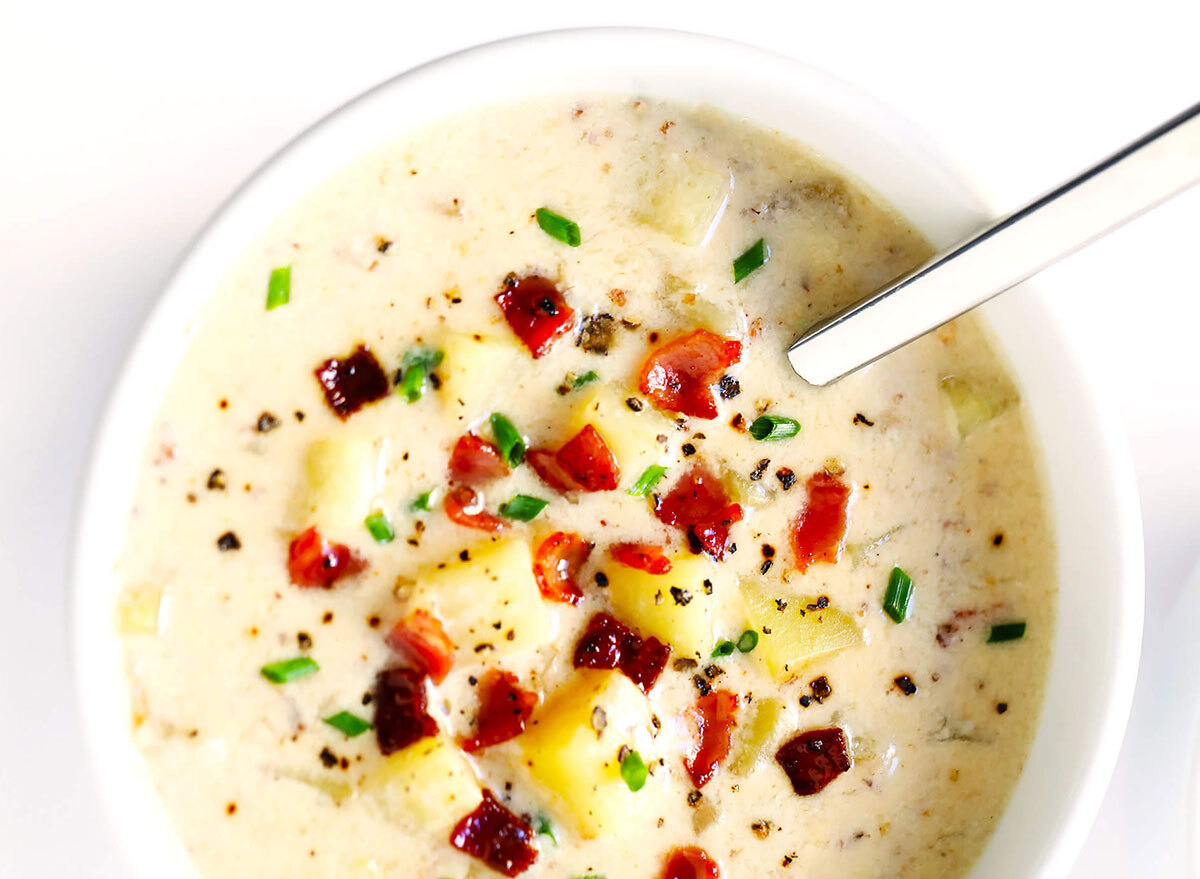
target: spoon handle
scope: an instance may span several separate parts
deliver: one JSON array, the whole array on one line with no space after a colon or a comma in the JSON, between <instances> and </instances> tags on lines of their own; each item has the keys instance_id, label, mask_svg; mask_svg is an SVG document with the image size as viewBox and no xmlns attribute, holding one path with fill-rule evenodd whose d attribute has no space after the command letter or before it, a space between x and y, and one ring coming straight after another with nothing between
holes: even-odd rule
<instances>
[{"instance_id":1,"label":"spoon handle","mask_svg":"<svg viewBox=\"0 0 1200 879\"><path fill-rule=\"evenodd\" d=\"M787 355L795 372L812 385L824 385L862 367L982 303L1200 180L1200 104L1195 105L1116 153L1057 188L939 254L865 298L807 329L790 347Z\"/></svg>"}]
</instances>

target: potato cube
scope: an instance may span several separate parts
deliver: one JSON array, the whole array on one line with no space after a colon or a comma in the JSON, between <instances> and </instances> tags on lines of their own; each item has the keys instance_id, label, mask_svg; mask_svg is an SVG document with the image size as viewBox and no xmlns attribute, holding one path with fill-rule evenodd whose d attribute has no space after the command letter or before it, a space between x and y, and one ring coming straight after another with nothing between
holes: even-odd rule
<instances>
[{"instance_id":1,"label":"potato cube","mask_svg":"<svg viewBox=\"0 0 1200 879\"><path fill-rule=\"evenodd\" d=\"M163 606L163 590L161 586L152 584L138 584L125 588L118 598L117 609L117 629L121 635L139 634L157 634L159 630L161 613Z\"/></svg>"},{"instance_id":2,"label":"potato cube","mask_svg":"<svg viewBox=\"0 0 1200 879\"><path fill-rule=\"evenodd\" d=\"M808 606L817 604L816 597L784 596L765 592L759 586L743 585L742 592L750 625L762 634L754 653L775 677L786 679L813 660L860 643L861 634L850 616L833 606L810 610Z\"/></svg>"},{"instance_id":3,"label":"potato cube","mask_svg":"<svg viewBox=\"0 0 1200 879\"><path fill-rule=\"evenodd\" d=\"M316 525L326 539L346 541L352 545L361 543L365 533L363 522L376 505L376 496L381 487L388 443L386 439L346 432L342 427L337 436L315 441L308 448L305 459L306 482L302 493L300 517L306 526Z\"/></svg>"},{"instance_id":4,"label":"potato cube","mask_svg":"<svg viewBox=\"0 0 1200 879\"><path fill-rule=\"evenodd\" d=\"M617 617L643 636L652 635L671 645L678 655L708 657L715 643L714 627L719 593L730 588L723 583L725 576L719 567L706 557L686 554L672 558L672 570L662 576L617 564L608 565L605 570L609 578L608 593Z\"/></svg>"},{"instance_id":5,"label":"potato cube","mask_svg":"<svg viewBox=\"0 0 1200 879\"><path fill-rule=\"evenodd\" d=\"M470 423L487 414L502 401L507 384L502 377L511 374L513 364L522 352L515 340L492 335L474 334L453 334L443 338L441 346L446 356L437 371L442 380L440 393L447 411L464 423Z\"/></svg>"},{"instance_id":6,"label":"potato cube","mask_svg":"<svg viewBox=\"0 0 1200 879\"><path fill-rule=\"evenodd\" d=\"M648 405L639 412L633 412L624 401L635 393L622 394L610 386L600 386L588 394L576 411L566 438L573 436L589 424L599 432L616 457L620 467L622 485L626 487L635 483L647 466L666 462L665 451L655 438L660 434L666 433L672 424Z\"/></svg>"},{"instance_id":7,"label":"potato cube","mask_svg":"<svg viewBox=\"0 0 1200 879\"><path fill-rule=\"evenodd\" d=\"M664 152L648 156L636 189L639 199L633 210L636 220L667 235L679 243L691 246L705 246L727 205L733 186L732 172L726 167L721 167L704 157L692 153Z\"/></svg>"},{"instance_id":8,"label":"potato cube","mask_svg":"<svg viewBox=\"0 0 1200 879\"><path fill-rule=\"evenodd\" d=\"M376 800L382 810L393 820L414 822L432 830L441 830L452 826L459 818L475 809L482 800L480 785L471 767L456 745L443 735L423 739L389 756L363 780L363 792Z\"/></svg>"},{"instance_id":9,"label":"potato cube","mask_svg":"<svg viewBox=\"0 0 1200 879\"><path fill-rule=\"evenodd\" d=\"M772 746L783 728L794 728L794 722L790 719L795 712L781 701L771 697L755 698L752 705L753 714L749 723L739 723L736 732L736 755L729 768L735 775L746 776L769 754Z\"/></svg>"},{"instance_id":10,"label":"potato cube","mask_svg":"<svg viewBox=\"0 0 1200 879\"><path fill-rule=\"evenodd\" d=\"M962 439L1005 411L1011 403L1010 397L999 388L953 376L947 376L940 381L940 388L947 417Z\"/></svg>"}]
</instances>

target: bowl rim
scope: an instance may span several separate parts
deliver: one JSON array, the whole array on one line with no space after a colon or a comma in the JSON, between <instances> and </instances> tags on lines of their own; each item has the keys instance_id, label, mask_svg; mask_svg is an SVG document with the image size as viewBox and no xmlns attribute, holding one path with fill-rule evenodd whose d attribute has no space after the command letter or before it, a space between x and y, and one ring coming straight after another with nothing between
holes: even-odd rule
<instances>
[{"instance_id":1,"label":"bowl rim","mask_svg":"<svg viewBox=\"0 0 1200 879\"><path fill-rule=\"evenodd\" d=\"M837 100L851 103L877 136L900 154L899 164L920 160L926 174L939 174L948 203L921 220L906 212L915 225L941 245L992 213L968 174L922 131L895 110L848 82L793 58L738 41L680 30L635 27L565 28L509 37L466 48L406 70L356 96L306 128L267 159L229 195L189 243L144 321L108 396L90 443L91 450L77 500L71 539L68 607L74 690L91 771L112 825L137 875L161 875L165 863L181 875L192 871L146 772L128 729L128 714L100 701L113 673L125 676L96 626L97 612L112 605L88 588L90 580L115 577L116 553L100 540L101 522L112 528L113 496L132 496L114 479L110 461L140 454L172 369L157 367L162 376L151 381L153 407L137 402L147 366L154 366L157 338L191 333L198 304L179 301L187 286L215 287L219 275L209 272L214 259L225 269L233 260L219 258L234 242L233 257L253 238L238 235L237 226L255 203L271 204L275 216L291 205L274 187L281 172L369 117L390 94L427 88L428 82L529 51L556 52L603 47L623 58L633 46L676 51L697 51L758 62L788 74L824 96L831 113ZM1052 312L1025 289L1023 307L1035 317L1041 337L1058 345L1059 368L1077 396L1074 402L1094 422L1094 451L1106 466L1099 477L1111 506L1120 606L1113 629L1108 698L1072 805L1043 834L1048 837L1029 877L1049 877L1066 873L1093 822L1114 767L1130 710L1140 650L1144 581L1141 518L1132 463L1121 423L1086 376L1079 353ZM131 796L139 799L136 818L124 817ZM145 837L155 834L170 838L156 840L157 853L150 852ZM379 138L359 143L358 154L364 154L380 142ZM1040 740L1047 710L1043 703L1037 736ZM109 647L118 647L116 633L108 633ZM147 430L130 431L129 420ZM481 106L491 101L483 99L466 105ZM851 159L849 173L859 177ZM130 453L130 435L138 449ZM836 154L833 165L846 164ZM408 122L394 133L413 128ZM142 418L123 417L141 411ZM1064 656L1050 660L1057 667ZM312 177L308 189L321 181Z\"/></svg>"}]
</instances>

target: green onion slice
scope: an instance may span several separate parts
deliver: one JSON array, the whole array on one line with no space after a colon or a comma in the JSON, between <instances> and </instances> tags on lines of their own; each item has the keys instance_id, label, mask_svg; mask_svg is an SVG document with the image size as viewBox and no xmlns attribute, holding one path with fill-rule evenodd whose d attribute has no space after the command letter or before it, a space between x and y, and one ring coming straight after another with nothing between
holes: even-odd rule
<instances>
[{"instance_id":1,"label":"green onion slice","mask_svg":"<svg viewBox=\"0 0 1200 879\"><path fill-rule=\"evenodd\" d=\"M314 673L319 670L319 665L307 655L291 659L265 665L259 670L263 677L275 684L282 684Z\"/></svg>"},{"instance_id":2,"label":"green onion slice","mask_svg":"<svg viewBox=\"0 0 1200 879\"><path fill-rule=\"evenodd\" d=\"M733 270L735 283L739 282L754 271L769 261L771 254L769 246L761 238L753 244L733 262Z\"/></svg>"},{"instance_id":3,"label":"green onion slice","mask_svg":"<svg viewBox=\"0 0 1200 879\"><path fill-rule=\"evenodd\" d=\"M270 310L286 304L290 301L291 266L285 266L273 269L269 278L266 302L266 310Z\"/></svg>"},{"instance_id":4,"label":"green onion slice","mask_svg":"<svg viewBox=\"0 0 1200 879\"><path fill-rule=\"evenodd\" d=\"M772 441L786 439L796 436L800 430L800 423L794 419L782 416L770 415L761 415L750 425L749 432L758 441Z\"/></svg>"},{"instance_id":5,"label":"green onion slice","mask_svg":"<svg viewBox=\"0 0 1200 879\"><path fill-rule=\"evenodd\" d=\"M522 494L518 494L500 506L499 511L502 516L520 521L532 521L548 504L548 500Z\"/></svg>"},{"instance_id":6,"label":"green onion slice","mask_svg":"<svg viewBox=\"0 0 1200 879\"><path fill-rule=\"evenodd\" d=\"M734 642L728 640L724 640L719 642L713 650L711 654L712 658L726 657L730 655L734 652L735 646Z\"/></svg>"},{"instance_id":7,"label":"green onion slice","mask_svg":"<svg viewBox=\"0 0 1200 879\"><path fill-rule=\"evenodd\" d=\"M379 544L387 544L395 538L395 532L387 516L381 510L376 510L366 517L364 524L371 535Z\"/></svg>"},{"instance_id":8,"label":"green onion slice","mask_svg":"<svg viewBox=\"0 0 1200 879\"><path fill-rule=\"evenodd\" d=\"M755 630L749 629L744 631L737 641L736 646L739 652L744 653L748 653L755 649L759 642L759 633Z\"/></svg>"},{"instance_id":9,"label":"green onion slice","mask_svg":"<svg viewBox=\"0 0 1200 879\"><path fill-rule=\"evenodd\" d=\"M630 750L620 764L620 774L630 790L634 792L639 791L646 783L648 772L646 765L637 750Z\"/></svg>"},{"instance_id":10,"label":"green onion slice","mask_svg":"<svg viewBox=\"0 0 1200 879\"><path fill-rule=\"evenodd\" d=\"M559 844L551 823L549 819L543 816L539 816L538 820L537 835L547 836L555 845Z\"/></svg>"},{"instance_id":11,"label":"green onion slice","mask_svg":"<svg viewBox=\"0 0 1200 879\"><path fill-rule=\"evenodd\" d=\"M426 368L419 363L404 370L398 390L408 403L414 403L420 400L424 393L426 386Z\"/></svg>"},{"instance_id":12,"label":"green onion slice","mask_svg":"<svg viewBox=\"0 0 1200 879\"><path fill-rule=\"evenodd\" d=\"M444 351L416 345L409 348L402 357L400 369L399 393L410 403L414 403L421 399L425 390L427 375L440 364L444 358Z\"/></svg>"},{"instance_id":13,"label":"green onion slice","mask_svg":"<svg viewBox=\"0 0 1200 879\"><path fill-rule=\"evenodd\" d=\"M489 417L496 444L503 458L513 467L519 466L524 459L526 445L523 437L510 420L502 414L494 413Z\"/></svg>"},{"instance_id":14,"label":"green onion slice","mask_svg":"<svg viewBox=\"0 0 1200 879\"><path fill-rule=\"evenodd\" d=\"M643 472L635 484L628 490L628 494L632 496L647 496L658 482L664 475L666 471L666 467L659 465L650 465Z\"/></svg>"},{"instance_id":15,"label":"green onion slice","mask_svg":"<svg viewBox=\"0 0 1200 879\"><path fill-rule=\"evenodd\" d=\"M599 376L594 370L590 370L580 375L576 376L572 382L572 387L577 389L587 384L598 380Z\"/></svg>"},{"instance_id":16,"label":"green onion slice","mask_svg":"<svg viewBox=\"0 0 1200 879\"><path fill-rule=\"evenodd\" d=\"M910 611L910 605L914 590L914 586L911 577L898 567L894 567L890 573L888 585L882 608L895 623L902 623L908 618Z\"/></svg>"},{"instance_id":17,"label":"green onion slice","mask_svg":"<svg viewBox=\"0 0 1200 879\"><path fill-rule=\"evenodd\" d=\"M323 719L324 722L338 730L347 736L352 738L362 734L372 728L372 724L354 714L347 711L342 711Z\"/></svg>"},{"instance_id":18,"label":"green onion slice","mask_svg":"<svg viewBox=\"0 0 1200 879\"><path fill-rule=\"evenodd\" d=\"M581 235L579 227L576 223L542 206L536 210L536 217L539 227L553 238L573 247L579 246L581 242Z\"/></svg>"},{"instance_id":19,"label":"green onion slice","mask_svg":"<svg viewBox=\"0 0 1200 879\"><path fill-rule=\"evenodd\" d=\"M409 505L409 512L418 512L431 510L431 502L435 489L430 489L417 496Z\"/></svg>"},{"instance_id":20,"label":"green onion slice","mask_svg":"<svg viewBox=\"0 0 1200 879\"><path fill-rule=\"evenodd\" d=\"M993 625L990 631L987 641L989 643L1000 643L1020 639L1025 635L1026 629L1026 621L1011 622Z\"/></svg>"}]
</instances>

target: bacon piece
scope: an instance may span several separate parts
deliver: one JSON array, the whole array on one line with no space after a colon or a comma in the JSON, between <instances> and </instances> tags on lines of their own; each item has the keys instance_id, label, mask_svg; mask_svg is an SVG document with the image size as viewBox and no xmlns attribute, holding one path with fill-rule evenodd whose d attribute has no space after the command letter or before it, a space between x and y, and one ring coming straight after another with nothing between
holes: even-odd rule
<instances>
[{"instance_id":1,"label":"bacon piece","mask_svg":"<svg viewBox=\"0 0 1200 879\"><path fill-rule=\"evenodd\" d=\"M503 288L494 298L511 328L536 359L545 355L557 339L569 332L574 323L575 313L567 304L553 280L539 275L520 277L510 273L505 279Z\"/></svg>"},{"instance_id":2,"label":"bacon piece","mask_svg":"<svg viewBox=\"0 0 1200 879\"><path fill-rule=\"evenodd\" d=\"M600 433L589 423L555 453L542 449L535 449L527 453L526 458L537 473L547 484L561 492L576 490L592 492L616 490L620 475L620 470L617 460Z\"/></svg>"},{"instance_id":3,"label":"bacon piece","mask_svg":"<svg viewBox=\"0 0 1200 879\"><path fill-rule=\"evenodd\" d=\"M507 475L510 469L494 445L473 434L466 434L457 440L450 456L449 467L451 481L467 485L478 485Z\"/></svg>"},{"instance_id":4,"label":"bacon piece","mask_svg":"<svg viewBox=\"0 0 1200 879\"><path fill-rule=\"evenodd\" d=\"M847 510L851 487L822 470L807 479L807 503L795 522L792 535L792 543L798 570L803 572L814 562L836 563L840 556L847 529Z\"/></svg>"},{"instance_id":5,"label":"bacon piece","mask_svg":"<svg viewBox=\"0 0 1200 879\"><path fill-rule=\"evenodd\" d=\"M374 724L380 749L385 756L407 747L423 738L436 735L438 730L436 723L427 711L427 695L425 687L426 673L412 668L392 667L377 674L373 702L375 709Z\"/></svg>"},{"instance_id":6,"label":"bacon piece","mask_svg":"<svg viewBox=\"0 0 1200 879\"><path fill-rule=\"evenodd\" d=\"M669 854L661 879L720 879L720 874L717 863L702 849L690 846L673 849Z\"/></svg>"},{"instance_id":7,"label":"bacon piece","mask_svg":"<svg viewBox=\"0 0 1200 879\"><path fill-rule=\"evenodd\" d=\"M690 713L696 725L698 738L696 751L685 759L685 767L695 787L700 789L713 777L721 760L727 758L732 746L732 734L736 724L735 715L738 708L738 698L736 694L723 690L716 690L700 697L695 707Z\"/></svg>"},{"instance_id":8,"label":"bacon piece","mask_svg":"<svg viewBox=\"0 0 1200 879\"><path fill-rule=\"evenodd\" d=\"M695 553L705 552L718 561L722 560L730 545L729 532L731 524L742 520L743 512L739 504L732 502L720 480L699 464L683 475L666 496L657 498L655 516L664 523L685 530L691 550Z\"/></svg>"},{"instance_id":9,"label":"bacon piece","mask_svg":"<svg viewBox=\"0 0 1200 879\"><path fill-rule=\"evenodd\" d=\"M453 522L466 527L493 532L507 528L506 522L483 509L483 497L469 486L454 486L446 494L443 505L447 515Z\"/></svg>"},{"instance_id":10,"label":"bacon piece","mask_svg":"<svg viewBox=\"0 0 1200 879\"><path fill-rule=\"evenodd\" d=\"M654 637L644 640L623 624L607 613L597 613L590 619L586 630L577 643L573 658L575 668L619 669L645 693L649 693L664 669L670 653L670 647Z\"/></svg>"},{"instance_id":11,"label":"bacon piece","mask_svg":"<svg viewBox=\"0 0 1200 879\"><path fill-rule=\"evenodd\" d=\"M726 369L741 360L742 342L728 339L702 329L698 329L665 344L652 353L644 363L639 376L639 387L657 408L705 419L714 419L718 413L713 390Z\"/></svg>"},{"instance_id":12,"label":"bacon piece","mask_svg":"<svg viewBox=\"0 0 1200 879\"><path fill-rule=\"evenodd\" d=\"M462 742L462 749L468 753L509 740L523 732L527 721L538 701L537 693L522 689L515 674L497 669L489 669L479 681L480 707L476 723L476 734Z\"/></svg>"},{"instance_id":13,"label":"bacon piece","mask_svg":"<svg viewBox=\"0 0 1200 879\"><path fill-rule=\"evenodd\" d=\"M807 796L818 793L839 775L851 768L852 761L848 753L843 731L837 728L811 730L797 734L778 749L776 759L790 779L794 790L798 795Z\"/></svg>"},{"instance_id":14,"label":"bacon piece","mask_svg":"<svg viewBox=\"0 0 1200 879\"><path fill-rule=\"evenodd\" d=\"M453 653L455 646L446 634L440 621L424 609L416 609L396 624L385 638L386 644L410 666L429 675L436 685L443 681L453 664Z\"/></svg>"},{"instance_id":15,"label":"bacon piece","mask_svg":"<svg viewBox=\"0 0 1200 879\"><path fill-rule=\"evenodd\" d=\"M350 355L342 358L330 358L313 372L323 388L326 402L339 418L344 420L367 404L386 397L390 391L387 376L379 362L367 347L360 343Z\"/></svg>"},{"instance_id":16,"label":"bacon piece","mask_svg":"<svg viewBox=\"0 0 1200 879\"><path fill-rule=\"evenodd\" d=\"M662 575L670 572L672 565L671 560L665 556L663 548L657 545L644 543L620 543L610 546L610 552L613 558L622 565L647 572L654 575Z\"/></svg>"},{"instance_id":17,"label":"bacon piece","mask_svg":"<svg viewBox=\"0 0 1200 879\"><path fill-rule=\"evenodd\" d=\"M552 534L540 544L535 554L533 571L542 596L549 600L575 605L582 599L583 593L578 581L578 576L592 549L592 545L578 535L559 531Z\"/></svg>"},{"instance_id":18,"label":"bacon piece","mask_svg":"<svg viewBox=\"0 0 1200 879\"><path fill-rule=\"evenodd\" d=\"M556 490L562 493L579 490L580 486L574 479L558 462L556 452L546 449L531 449L526 452L525 460L545 483Z\"/></svg>"},{"instance_id":19,"label":"bacon piece","mask_svg":"<svg viewBox=\"0 0 1200 879\"><path fill-rule=\"evenodd\" d=\"M288 553L288 569L291 582L300 587L313 587L330 588L341 578L355 575L366 569L368 563L346 545L338 543L330 543L324 540L316 526L309 528L291 541Z\"/></svg>"},{"instance_id":20,"label":"bacon piece","mask_svg":"<svg viewBox=\"0 0 1200 879\"><path fill-rule=\"evenodd\" d=\"M490 868L508 877L516 877L535 863L538 853L533 844L534 832L532 827L497 801L489 789L484 789L482 802L475 810L461 819L450 833L450 844L457 849L480 860Z\"/></svg>"}]
</instances>

